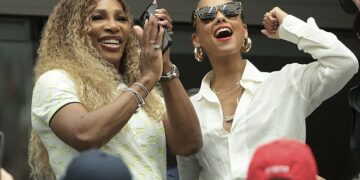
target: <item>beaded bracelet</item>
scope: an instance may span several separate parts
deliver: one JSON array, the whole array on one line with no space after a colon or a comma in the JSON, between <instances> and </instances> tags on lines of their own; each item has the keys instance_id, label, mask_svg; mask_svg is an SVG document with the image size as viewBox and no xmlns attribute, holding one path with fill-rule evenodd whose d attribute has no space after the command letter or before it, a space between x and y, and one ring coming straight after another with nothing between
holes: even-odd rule
<instances>
[{"instance_id":1,"label":"beaded bracelet","mask_svg":"<svg viewBox=\"0 0 360 180\"><path fill-rule=\"evenodd\" d=\"M145 103L145 102L142 96L136 91L131 88L127 88L123 90L130 93L135 97L136 103L137 101L137 106L138 106L135 112L138 112L139 108L143 106Z\"/></svg>"},{"instance_id":2,"label":"beaded bracelet","mask_svg":"<svg viewBox=\"0 0 360 180\"><path fill-rule=\"evenodd\" d=\"M144 93L144 95L145 97L149 95L149 91L143 84L139 83L135 82L137 83L133 83L136 85L140 86L140 87Z\"/></svg>"}]
</instances>

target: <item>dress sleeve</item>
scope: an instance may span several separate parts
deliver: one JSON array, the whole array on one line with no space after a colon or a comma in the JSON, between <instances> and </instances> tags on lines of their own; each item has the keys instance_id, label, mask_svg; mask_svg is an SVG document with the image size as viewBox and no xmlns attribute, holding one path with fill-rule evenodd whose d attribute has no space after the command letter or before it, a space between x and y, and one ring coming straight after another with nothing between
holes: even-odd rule
<instances>
[{"instance_id":1,"label":"dress sleeve","mask_svg":"<svg viewBox=\"0 0 360 180\"><path fill-rule=\"evenodd\" d=\"M49 124L52 118L57 111L64 106L70 103L76 103L80 102L78 95L76 91L75 85L71 78L63 71L59 70L52 70L45 73L39 77L35 84L33 91L31 113L32 111L32 119L42 121Z\"/></svg>"},{"instance_id":2,"label":"dress sleeve","mask_svg":"<svg viewBox=\"0 0 360 180\"><path fill-rule=\"evenodd\" d=\"M315 108L323 101L341 90L350 79L357 73L359 65L356 57L344 44L340 42L334 34L324 31L318 27L313 18L310 18L305 22L291 15L288 15L280 26L279 33L280 38L284 39L297 45L298 49L310 54L317 61L304 65L290 65L286 67L286 72L295 87L301 93L302 97L309 101Z\"/></svg>"}]
</instances>

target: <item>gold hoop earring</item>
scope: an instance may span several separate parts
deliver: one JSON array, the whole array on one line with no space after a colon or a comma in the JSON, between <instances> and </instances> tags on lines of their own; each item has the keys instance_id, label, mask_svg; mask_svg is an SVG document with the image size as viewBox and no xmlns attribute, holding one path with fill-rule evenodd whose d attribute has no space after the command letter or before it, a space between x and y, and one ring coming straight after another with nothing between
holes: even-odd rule
<instances>
[{"instance_id":1,"label":"gold hoop earring","mask_svg":"<svg viewBox=\"0 0 360 180\"><path fill-rule=\"evenodd\" d=\"M202 48L200 47L195 47L194 50L194 54L195 58L198 62L202 62L204 58L204 53Z\"/></svg>"},{"instance_id":2,"label":"gold hoop earring","mask_svg":"<svg viewBox=\"0 0 360 180\"><path fill-rule=\"evenodd\" d=\"M244 53L248 53L252 47L252 42L250 38L248 37L247 36L244 40L243 47L242 45L242 50Z\"/></svg>"}]
</instances>

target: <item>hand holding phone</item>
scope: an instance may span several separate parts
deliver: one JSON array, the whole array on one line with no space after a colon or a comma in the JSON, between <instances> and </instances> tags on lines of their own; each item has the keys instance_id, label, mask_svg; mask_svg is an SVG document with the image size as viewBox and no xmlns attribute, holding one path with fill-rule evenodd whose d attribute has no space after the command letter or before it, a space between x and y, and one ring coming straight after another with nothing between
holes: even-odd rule
<instances>
[{"instance_id":1,"label":"hand holding phone","mask_svg":"<svg viewBox=\"0 0 360 180\"><path fill-rule=\"evenodd\" d=\"M150 15L154 15L155 13L155 11L158 7L156 1L152 2L141 15L140 18L140 25L143 29L144 28L145 20L150 18ZM162 48L162 53L166 53L165 52L171 45L172 41L171 36L169 32L166 28L164 28L164 32L162 44L161 50Z\"/></svg>"}]
</instances>

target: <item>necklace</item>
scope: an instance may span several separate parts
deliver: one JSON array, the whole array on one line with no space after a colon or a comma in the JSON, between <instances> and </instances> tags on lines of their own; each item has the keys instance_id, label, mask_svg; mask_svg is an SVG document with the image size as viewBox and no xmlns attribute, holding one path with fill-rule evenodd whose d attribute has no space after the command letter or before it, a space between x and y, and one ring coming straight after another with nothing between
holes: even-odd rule
<instances>
[{"instance_id":1,"label":"necklace","mask_svg":"<svg viewBox=\"0 0 360 180\"><path fill-rule=\"evenodd\" d=\"M216 95L218 97L219 101L223 101L233 96L238 93L239 93L239 95L243 93L241 92L245 89L240 85L240 82L237 82L236 84L228 89L221 91L218 92L210 86L212 90ZM223 121L227 123L228 123L232 122L234 118L234 114L230 115L227 115L223 114ZM237 100L237 104L239 100L239 97L235 100ZM220 97L221 95L225 95L225 97Z\"/></svg>"},{"instance_id":2,"label":"necklace","mask_svg":"<svg viewBox=\"0 0 360 180\"><path fill-rule=\"evenodd\" d=\"M229 95L224 97L220 97L220 96L221 95L217 94L219 101L222 101L227 99L231 97L239 92L241 92L238 94L241 94L243 90L243 87L241 86L239 86L239 88L233 90L233 92Z\"/></svg>"},{"instance_id":3,"label":"necklace","mask_svg":"<svg viewBox=\"0 0 360 180\"><path fill-rule=\"evenodd\" d=\"M216 91L215 89L211 88L216 95L225 94L239 86L240 86L240 82L237 82L236 84L228 89L221 91Z\"/></svg>"},{"instance_id":4,"label":"necklace","mask_svg":"<svg viewBox=\"0 0 360 180\"><path fill-rule=\"evenodd\" d=\"M234 117L234 113L233 115L226 116L225 114L223 114L224 118L222 119L226 122L230 122L233 121Z\"/></svg>"},{"instance_id":5,"label":"necklace","mask_svg":"<svg viewBox=\"0 0 360 180\"><path fill-rule=\"evenodd\" d=\"M235 92L226 97L222 98L221 98L218 96L220 102L230 97L231 97L238 92L240 93L238 94L241 95L244 89L241 85L239 88L240 89L233 91ZM230 115L225 115L223 112L223 120L225 123L229 123L233 121L234 117L234 114ZM236 99L236 107L239 101L240 96Z\"/></svg>"}]
</instances>

